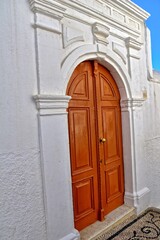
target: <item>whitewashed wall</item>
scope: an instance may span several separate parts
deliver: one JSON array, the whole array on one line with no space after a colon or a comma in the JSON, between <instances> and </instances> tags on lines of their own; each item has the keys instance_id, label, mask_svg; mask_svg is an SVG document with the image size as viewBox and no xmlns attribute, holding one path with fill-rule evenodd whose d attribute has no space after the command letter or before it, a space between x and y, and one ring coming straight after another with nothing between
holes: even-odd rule
<instances>
[{"instance_id":1,"label":"whitewashed wall","mask_svg":"<svg viewBox=\"0 0 160 240\"><path fill-rule=\"evenodd\" d=\"M160 153L160 72L154 71L153 78L151 82L148 82L148 99L145 104L144 122L145 130L145 159L147 167L147 173L146 171L147 179L147 183L151 191L151 195L150 206L159 207L160 207Z\"/></svg>"},{"instance_id":2,"label":"whitewashed wall","mask_svg":"<svg viewBox=\"0 0 160 240\"><path fill-rule=\"evenodd\" d=\"M124 0L107 1L99 0L65 0L8 0L0 2L0 19L1 23L0 34L0 164L0 240L75 240L79 239L79 234L74 228L72 199L67 118L66 109L70 97L65 95L67 83L76 66L82 61L90 59L96 59L103 65L110 70L119 88L122 100L123 145L125 172L125 203L136 207L138 213L150 206L159 207L160 192L159 187L160 163L159 159L160 153L160 78L158 73L152 73L150 45L150 35L143 22L149 15L130 1Z\"/></svg>"},{"instance_id":3,"label":"whitewashed wall","mask_svg":"<svg viewBox=\"0 0 160 240\"><path fill-rule=\"evenodd\" d=\"M30 23L33 17L30 11L27 0L9 0L5 1L0 1L0 20L1 24L0 31L0 240L46 240L46 229L42 185L38 137L37 114L32 96L37 89L36 82L35 62L34 33L30 27Z\"/></svg>"}]
</instances>

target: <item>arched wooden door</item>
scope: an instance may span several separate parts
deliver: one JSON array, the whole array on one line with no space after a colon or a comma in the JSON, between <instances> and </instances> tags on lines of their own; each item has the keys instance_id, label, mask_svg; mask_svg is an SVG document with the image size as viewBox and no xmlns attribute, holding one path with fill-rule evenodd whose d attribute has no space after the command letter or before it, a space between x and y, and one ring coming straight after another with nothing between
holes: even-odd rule
<instances>
[{"instance_id":1,"label":"arched wooden door","mask_svg":"<svg viewBox=\"0 0 160 240\"><path fill-rule=\"evenodd\" d=\"M120 110L120 97L118 89L114 80L107 70L95 61L87 61L80 64L75 70L70 79L67 90L67 95L71 96L72 98L69 104L68 111L70 150L71 162L72 182L74 213L75 226L79 231L97 220L103 220L105 215L114 209L123 204L124 194L123 166L122 151L121 115Z\"/></svg>"}]
</instances>

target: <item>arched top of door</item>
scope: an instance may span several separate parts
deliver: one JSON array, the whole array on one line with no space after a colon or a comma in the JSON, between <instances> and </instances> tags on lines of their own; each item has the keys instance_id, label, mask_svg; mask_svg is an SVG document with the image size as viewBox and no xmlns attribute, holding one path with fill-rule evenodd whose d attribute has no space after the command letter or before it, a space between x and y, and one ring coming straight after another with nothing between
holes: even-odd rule
<instances>
[{"instance_id":1,"label":"arched top of door","mask_svg":"<svg viewBox=\"0 0 160 240\"><path fill-rule=\"evenodd\" d=\"M67 89L69 79L70 79L72 74L77 66L82 62L86 61L87 60L95 60L97 61L109 71L113 77L118 87L120 93L121 99L122 100L132 99L132 95L130 87L130 79L131 79L125 64L121 61L120 61L115 53L109 49L105 52L100 51L102 52L96 50L94 45L86 45L80 47L76 49L65 58L62 64L62 69L61 67L63 79L65 85L65 89Z\"/></svg>"},{"instance_id":2,"label":"arched top of door","mask_svg":"<svg viewBox=\"0 0 160 240\"><path fill-rule=\"evenodd\" d=\"M88 92L87 89L89 89L87 80L89 76L89 74L92 79L93 77L93 81L101 81L101 93L104 99L107 97L107 99L112 100L120 100L120 97L119 90L115 82L115 81L109 71L103 66L96 61L84 61L77 66L72 75L68 84L66 94L72 97L72 99L79 100L87 100L88 96Z\"/></svg>"}]
</instances>

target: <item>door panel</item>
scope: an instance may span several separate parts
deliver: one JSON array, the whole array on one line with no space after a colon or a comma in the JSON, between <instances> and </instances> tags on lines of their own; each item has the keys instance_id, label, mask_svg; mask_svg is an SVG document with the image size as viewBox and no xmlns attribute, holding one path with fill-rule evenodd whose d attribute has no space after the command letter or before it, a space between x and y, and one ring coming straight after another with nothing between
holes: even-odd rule
<instances>
[{"instance_id":1,"label":"door panel","mask_svg":"<svg viewBox=\"0 0 160 240\"><path fill-rule=\"evenodd\" d=\"M113 107L103 107L102 110L102 116L103 132L104 138L105 136L107 140L106 147L105 149L104 147L104 153L105 157L104 158L108 160L106 161L109 161L113 159L118 158L120 157L119 152L118 136L116 135L118 134L117 130L118 126L117 121L117 109Z\"/></svg>"},{"instance_id":2,"label":"door panel","mask_svg":"<svg viewBox=\"0 0 160 240\"><path fill-rule=\"evenodd\" d=\"M114 90L109 81L103 74L99 73L100 83L100 88L101 94L100 92L101 100L109 100L114 99L114 94L115 96Z\"/></svg>"},{"instance_id":3,"label":"door panel","mask_svg":"<svg viewBox=\"0 0 160 240\"><path fill-rule=\"evenodd\" d=\"M72 167L73 175L77 172L76 171L88 169L89 167L91 168L93 167L92 160L92 154L90 151L91 147L92 149L91 142L91 135L89 111L88 107L87 109L84 108L80 109L71 109L70 112L70 124L71 132L73 133L71 141L73 142L74 146L72 153L74 157L73 168Z\"/></svg>"},{"instance_id":4,"label":"door panel","mask_svg":"<svg viewBox=\"0 0 160 240\"><path fill-rule=\"evenodd\" d=\"M74 85L70 90L70 93L73 99L85 100L89 100L89 83L88 79L89 81L89 76L87 71L82 73L81 73L77 76L75 77L74 82L75 80Z\"/></svg>"},{"instance_id":5,"label":"door panel","mask_svg":"<svg viewBox=\"0 0 160 240\"><path fill-rule=\"evenodd\" d=\"M67 90L67 95L70 95L72 98L69 104L68 112L69 130L70 150L72 174L72 183L74 210L75 227L80 230L99 219L99 220L103 220L105 215L114 209L123 204L124 187L123 178L122 142L121 129L120 96L116 83L109 72L95 61L91 62L87 61L80 64L75 70L71 77Z\"/></svg>"},{"instance_id":6,"label":"door panel","mask_svg":"<svg viewBox=\"0 0 160 240\"><path fill-rule=\"evenodd\" d=\"M92 77L92 65L90 62L86 62L79 65L74 72L71 78L67 94L73 97L71 101L70 101L68 110L69 124L70 153L71 157L72 179L73 198L74 206L74 211L75 227L79 230L94 222L98 219L98 196L97 161L96 136L95 109L94 108L94 94Z\"/></svg>"},{"instance_id":7,"label":"door panel","mask_svg":"<svg viewBox=\"0 0 160 240\"><path fill-rule=\"evenodd\" d=\"M75 204L77 205L76 212L76 216L77 218L81 218L82 216L94 211L94 200L93 183L93 177L89 178L84 180L84 181L82 180L78 182L76 182L73 186L75 193ZM84 195L85 197L85 202L84 199Z\"/></svg>"},{"instance_id":8,"label":"door panel","mask_svg":"<svg viewBox=\"0 0 160 240\"><path fill-rule=\"evenodd\" d=\"M100 172L101 180L101 198L102 202L101 206L102 210L100 211L105 215L100 217L102 218L108 213L119 206L123 204L124 187L123 182L123 170L122 147L121 124L120 101L120 97L119 92L114 80L108 71L97 63L95 61L95 65L98 64L96 78L96 85L97 107L97 113L98 131L99 137L105 138L107 140L104 142L99 144L99 153L102 160L101 173ZM105 85L105 91L103 89Z\"/></svg>"},{"instance_id":9,"label":"door panel","mask_svg":"<svg viewBox=\"0 0 160 240\"><path fill-rule=\"evenodd\" d=\"M111 168L105 172L105 179L106 191L107 189L106 193L108 194L106 194L107 198L105 199L107 199L106 204L110 202L121 193L121 179L120 174L121 176L120 171L120 165L118 165L116 166L112 168Z\"/></svg>"}]
</instances>

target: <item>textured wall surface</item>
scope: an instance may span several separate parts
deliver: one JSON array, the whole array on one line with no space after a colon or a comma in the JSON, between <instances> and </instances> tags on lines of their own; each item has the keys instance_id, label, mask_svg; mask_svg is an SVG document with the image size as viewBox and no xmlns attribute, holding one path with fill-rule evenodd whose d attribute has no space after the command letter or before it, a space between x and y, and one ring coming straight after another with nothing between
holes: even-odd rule
<instances>
[{"instance_id":1,"label":"textured wall surface","mask_svg":"<svg viewBox=\"0 0 160 240\"><path fill-rule=\"evenodd\" d=\"M40 157L38 139L38 129L37 112L32 97L33 93L37 91L35 60L34 37L34 31L32 31L31 23L32 17L27 0L15 0L13 1L0 1L0 21L2 24L0 30L0 85L0 139L0 240L46 240L46 225L43 199L42 182L40 163Z\"/></svg>"},{"instance_id":2,"label":"textured wall surface","mask_svg":"<svg viewBox=\"0 0 160 240\"><path fill-rule=\"evenodd\" d=\"M46 240L45 219L43 205L41 186L40 166L39 157L39 151L36 149L27 149L26 151L20 152L13 152L0 154L0 183L1 187L0 202L1 213L0 214L0 239L3 240Z\"/></svg>"},{"instance_id":3,"label":"textured wall surface","mask_svg":"<svg viewBox=\"0 0 160 240\"><path fill-rule=\"evenodd\" d=\"M37 91L37 89L35 59L34 36L34 31L32 30L31 23L32 16L27 1L24 0L20 1L17 0L13 1L0 1L0 22L2 22L0 30L0 56L1 54L0 63L0 79L1 83L0 92L0 123L1 129L0 146L0 152L16 151L20 149L35 147L37 148L38 143L37 123L37 119L35 107L32 97L33 93Z\"/></svg>"},{"instance_id":4,"label":"textured wall surface","mask_svg":"<svg viewBox=\"0 0 160 240\"><path fill-rule=\"evenodd\" d=\"M160 73L158 72L154 72L154 80L155 82L150 83L148 86L148 99L146 102L146 106L144 114L145 137L146 141L145 142L145 163L143 164L147 164L147 179L149 188L151 191L151 198L150 205L156 207L160 207L160 184L159 186L160 180Z\"/></svg>"},{"instance_id":5,"label":"textured wall surface","mask_svg":"<svg viewBox=\"0 0 160 240\"><path fill-rule=\"evenodd\" d=\"M160 189L159 185L160 181L160 137L158 137L156 138L148 141L147 140L145 145L146 157L146 161L148 172L147 171L148 186L151 191L151 198L150 205L154 207L160 207L160 193L159 189Z\"/></svg>"},{"instance_id":6,"label":"textured wall surface","mask_svg":"<svg viewBox=\"0 0 160 240\"><path fill-rule=\"evenodd\" d=\"M160 82L160 71L154 71L153 76L154 74L154 78L155 80Z\"/></svg>"},{"instance_id":7,"label":"textured wall surface","mask_svg":"<svg viewBox=\"0 0 160 240\"><path fill-rule=\"evenodd\" d=\"M125 139L131 138L125 144L127 160L126 169L131 178L125 178L128 183L128 197L134 203L136 193L144 208L144 190L148 187L151 191L151 206L158 206L160 197L159 183L160 169L160 83L156 73L156 80L151 82L147 80L147 65L145 29L142 19L147 19L148 14L134 6L131 1L121 1L115 0L114 4L109 1L104 2L93 0L87 1L83 0L79 1L30 0L12 0L8 1L0 1L0 85L0 228L0 240L39 240L80 239L74 228L69 151L67 118L66 111L67 104L65 96L66 88L69 77L80 60L97 59L112 72L121 92L124 102L123 110L127 109L131 112L134 107L133 120L126 113L124 129L128 126ZM37 94L41 110L37 110L33 98ZM39 127L37 116L38 111L40 112ZM39 141L41 143L41 161ZM128 96L123 87L126 86ZM89 5L83 9L83 4Z\"/></svg>"}]
</instances>

